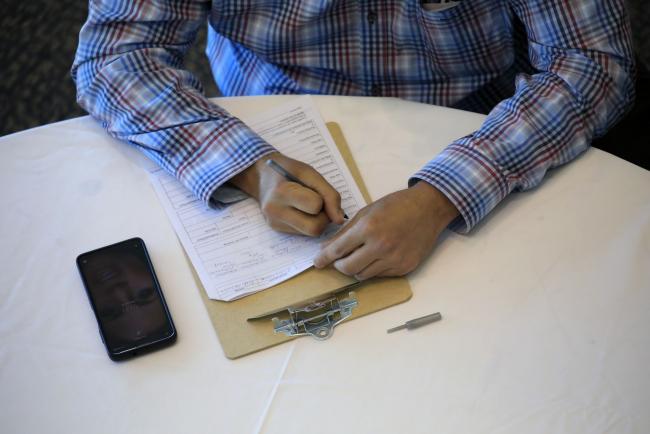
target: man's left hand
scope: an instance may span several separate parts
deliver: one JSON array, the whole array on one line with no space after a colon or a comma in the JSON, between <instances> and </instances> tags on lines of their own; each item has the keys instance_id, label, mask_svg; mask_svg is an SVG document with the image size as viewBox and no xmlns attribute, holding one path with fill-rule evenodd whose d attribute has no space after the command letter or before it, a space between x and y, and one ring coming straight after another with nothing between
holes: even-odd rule
<instances>
[{"instance_id":1,"label":"man's left hand","mask_svg":"<svg viewBox=\"0 0 650 434\"><path fill-rule=\"evenodd\" d=\"M361 280L377 276L399 276L404 275L415 269L432 249L439 235L459 213L452 203L438 190L426 182L420 181L413 187L390 194L360 210L348 224L324 244L313 264L318 268L323 268L331 264L341 272Z\"/></svg>"}]
</instances>

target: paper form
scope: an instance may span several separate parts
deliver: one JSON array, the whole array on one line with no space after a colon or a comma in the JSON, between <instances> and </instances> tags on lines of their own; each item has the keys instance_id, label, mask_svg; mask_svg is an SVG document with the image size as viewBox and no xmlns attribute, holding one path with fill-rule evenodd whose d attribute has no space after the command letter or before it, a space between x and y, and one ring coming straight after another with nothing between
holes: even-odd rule
<instances>
[{"instance_id":1,"label":"paper form","mask_svg":"<svg viewBox=\"0 0 650 434\"><path fill-rule=\"evenodd\" d=\"M336 230L333 226L320 238L313 238L276 232L267 225L257 202L252 197L230 205L220 206L216 209L208 208L178 181L158 167L151 172L153 185L210 299L230 301L270 287L300 273L310 267L324 237ZM264 113L242 120L263 138L285 155L310 164L324 176L341 194L343 209L351 218L365 203L361 194L338 149L312 101L307 95Z\"/></svg>"}]
</instances>

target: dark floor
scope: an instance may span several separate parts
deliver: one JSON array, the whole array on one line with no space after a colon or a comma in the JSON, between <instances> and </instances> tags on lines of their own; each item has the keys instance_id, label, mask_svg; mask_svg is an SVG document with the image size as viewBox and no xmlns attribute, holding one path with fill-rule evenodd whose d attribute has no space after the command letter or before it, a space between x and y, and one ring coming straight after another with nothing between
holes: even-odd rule
<instances>
[{"instance_id":1,"label":"dark floor","mask_svg":"<svg viewBox=\"0 0 650 434\"><path fill-rule=\"evenodd\" d=\"M49 1L41 0L24 1L10 0L4 2L0 22L0 136L36 126L87 114L76 105L74 85L69 73L76 49L79 30L87 15L87 2L70 0ZM639 85L637 103L634 110L606 137L598 141L595 145L644 167L650 169L650 130L646 125L650 119L650 77L642 75ZM633 32L641 66L650 70L650 8L645 0L627 0L633 27ZM203 84L207 96L217 96L218 91L212 79L207 61L202 53L205 47L205 27L198 36L197 42L187 55L186 68L196 74Z\"/></svg>"},{"instance_id":2,"label":"dark floor","mask_svg":"<svg viewBox=\"0 0 650 434\"><path fill-rule=\"evenodd\" d=\"M76 104L76 90L70 75L70 70L76 51L79 31L87 15L87 2L71 0L48 1L44 0L18 1L8 0L7 9L0 16L0 136L36 126L88 114ZM218 92L211 75L208 62L203 53L205 46L206 32L204 27L186 58L186 67L197 75L203 84L206 96L217 96Z\"/></svg>"}]
</instances>

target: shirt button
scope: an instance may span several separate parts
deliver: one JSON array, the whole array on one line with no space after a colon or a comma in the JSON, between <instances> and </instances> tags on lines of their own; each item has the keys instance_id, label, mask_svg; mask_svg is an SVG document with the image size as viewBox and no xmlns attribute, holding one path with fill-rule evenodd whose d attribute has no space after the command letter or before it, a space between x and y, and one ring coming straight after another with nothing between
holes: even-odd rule
<instances>
[{"instance_id":1,"label":"shirt button","mask_svg":"<svg viewBox=\"0 0 650 434\"><path fill-rule=\"evenodd\" d=\"M368 23L372 25L373 24L376 22L377 18L377 13L374 11L369 11L367 14L367 19Z\"/></svg>"},{"instance_id":2,"label":"shirt button","mask_svg":"<svg viewBox=\"0 0 650 434\"><path fill-rule=\"evenodd\" d=\"M380 86L375 84L376 85L372 85L370 91L371 95L376 97L377 96L381 96L382 92L381 93L381 88Z\"/></svg>"}]
</instances>

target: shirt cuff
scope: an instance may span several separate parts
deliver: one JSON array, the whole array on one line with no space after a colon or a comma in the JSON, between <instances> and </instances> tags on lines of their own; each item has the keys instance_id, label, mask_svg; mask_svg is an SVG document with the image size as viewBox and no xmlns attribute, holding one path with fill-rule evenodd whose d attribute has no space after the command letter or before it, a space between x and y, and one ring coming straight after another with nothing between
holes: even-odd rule
<instances>
[{"instance_id":1,"label":"shirt cuff","mask_svg":"<svg viewBox=\"0 0 650 434\"><path fill-rule=\"evenodd\" d=\"M216 203L225 204L229 204L241 201L250 197L250 196L241 190L233 186L227 184L223 184L214 191L211 196L210 201L210 205L214 205Z\"/></svg>"},{"instance_id":2,"label":"shirt cuff","mask_svg":"<svg viewBox=\"0 0 650 434\"><path fill-rule=\"evenodd\" d=\"M444 194L459 211L460 216L450 224L449 228L458 232L467 233L501 201L510 191L504 171L499 167L497 163L480 152L475 145L470 145L472 137L466 137L452 144L410 178L409 182L410 186L421 180L426 181Z\"/></svg>"},{"instance_id":3,"label":"shirt cuff","mask_svg":"<svg viewBox=\"0 0 650 434\"><path fill-rule=\"evenodd\" d=\"M277 150L260 137L241 121L235 118L230 118L219 125L217 130L211 132L201 145L194 149L191 155L175 171L176 177L194 193L203 202L214 207L217 201L225 198L224 203L240 200L247 196L243 193L238 196L232 194L232 190L228 191L231 187L223 185L230 179L249 167L262 157Z\"/></svg>"}]
</instances>

